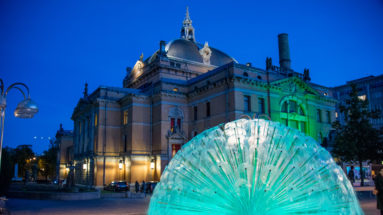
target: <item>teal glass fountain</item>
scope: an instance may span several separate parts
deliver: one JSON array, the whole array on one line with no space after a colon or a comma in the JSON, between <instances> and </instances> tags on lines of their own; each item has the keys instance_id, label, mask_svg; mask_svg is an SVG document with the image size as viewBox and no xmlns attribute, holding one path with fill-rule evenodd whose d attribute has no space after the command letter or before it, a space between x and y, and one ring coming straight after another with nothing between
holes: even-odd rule
<instances>
[{"instance_id":1,"label":"teal glass fountain","mask_svg":"<svg viewBox=\"0 0 383 215\"><path fill-rule=\"evenodd\" d=\"M296 130L275 122L259 119L249 120L241 119L211 128L198 135L186 144L182 148L175 156L164 171L151 199L148 214L153 215L213 214L228 215L254 215L273 214L277 215L290 214L343 214L347 215L358 214L364 214L361 210L353 189L342 169L336 164L329 153L319 145L315 140Z\"/></svg>"}]
</instances>

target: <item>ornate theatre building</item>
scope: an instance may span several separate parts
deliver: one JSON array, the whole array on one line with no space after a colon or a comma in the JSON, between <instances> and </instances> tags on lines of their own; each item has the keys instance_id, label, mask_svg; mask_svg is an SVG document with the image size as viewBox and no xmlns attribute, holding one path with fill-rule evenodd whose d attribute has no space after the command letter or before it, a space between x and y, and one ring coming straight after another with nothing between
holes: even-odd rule
<instances>
[{"instance_id":1,"label":"ornate theatre building","mask_svg":"<svg viewBox=\"0 0 383 215\"><path fill-rule=\"evenodd\" d=\"M215 125L240 118L244 115L266 117L297 129L320 141L327 137L333 121L336 101L332 97L329 89L311 82L307 68L302 74L291 69L289 47L287 34L278 34L279 52L279 66L273 65L271 58L267 58L265 69L255 68L250 63L240 64L232 57L206 43L202 44L196 41L194 27L187 11L181 30L181 38L167 42L160 41L158 51L146 59L141 56L132 69L129 68L122 87L113 87L101 86L89 95L86 89L73 112L72 119L74 123L73 139L74 143L73 150L76 183L94 186L101 186L115 180L125 180L129 182L142 181L158 181L163 170L182 145L199 133Z\"/></svg>"}]
</instances>

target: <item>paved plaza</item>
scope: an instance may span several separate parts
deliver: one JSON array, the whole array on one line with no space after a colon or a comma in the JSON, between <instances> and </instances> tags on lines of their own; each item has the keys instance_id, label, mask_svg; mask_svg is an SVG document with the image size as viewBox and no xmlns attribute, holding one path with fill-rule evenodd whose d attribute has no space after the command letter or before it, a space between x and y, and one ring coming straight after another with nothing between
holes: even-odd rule
<instances>
[{"instance_id":1,"label":"paved plaza","mask_svg":"<svg viewBox=\"0 0 383 215\"><path fill-rule=\"evenodd\" d=\"M82 215L86 214L99 215L107 215L105 214L117 215L121 214L128 215L145 215L151 198L148 197L144 199L102 199L94 200L72 201L37 200L15 199L9 199L7 202L7 206L12 215L29 215L27 214L49 215L55 214L64 215ZM359 201L366 215L379 215L379 213L376 209L376 202L375 198L370 198Z\"/></svg>"}]
</instances>

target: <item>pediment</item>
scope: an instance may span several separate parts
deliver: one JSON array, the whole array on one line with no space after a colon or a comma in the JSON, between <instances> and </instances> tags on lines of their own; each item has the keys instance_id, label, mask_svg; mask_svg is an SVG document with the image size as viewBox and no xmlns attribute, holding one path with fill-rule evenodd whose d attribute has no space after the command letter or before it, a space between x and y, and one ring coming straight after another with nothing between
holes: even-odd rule
<instances>
[{"instance_id":1,"label":"pediment","mask_svg":"<svg viewBox=\"0 0 383 215\"><path fill-rule=\"evenodd\" d=\"M307 83L302 80L302 79L295 77L290 77L288 78L287 78L275 81L270 83L271 85L272 86L281 88L283 92L298 93L307 94L320 95L318 91L313 88Z\"/></svg>"},{"instance_id":2,"label":"pediment","mask_svg":"<svg viewBox=\"0 0 383 215\"><path fill-rule=\"evenodd\" d=\"M168 139L178 140L176 139L181 140L182 140L182 141L186 139L180 132L174 132L176 133L172 133L168 135Z\"/></svg>"}]
</instances>

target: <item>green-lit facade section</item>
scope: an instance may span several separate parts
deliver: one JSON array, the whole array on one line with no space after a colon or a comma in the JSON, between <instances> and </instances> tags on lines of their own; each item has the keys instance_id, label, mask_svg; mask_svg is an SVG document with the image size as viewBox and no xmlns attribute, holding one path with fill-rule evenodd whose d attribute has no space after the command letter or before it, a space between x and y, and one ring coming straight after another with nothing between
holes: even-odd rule
<instances>
[{"instance_id":1,"label":"green-lit facade section","mask_svg":"<svg viewBox=\"0 0 383 215\"><path fill-rule=\"evenodd\" d=\"M171 161L163 173L161 181L157 186L151 200L148 214L225 214L229 215L272 214L348 214L363 214L351 185L341 168L337 166L328 152L317 144L314 139L297 130L285 126L280 123L259 119L251 120L242 119L219 125L203 132L184 145Z\"/></svg>"},{"instance_id":2,"label":"green-lit facade section","mask_svg":"<svg viewBox=\"0 0 383 215\"><path fill-rule=\"evenodd\" d=\"M245 110L243 113L250 116L259 115L268 115L272 121L279 122L292 128L298 129L307 135L312 137L319 142L322 142L324 138L327 138L331 129L331 123L336 120L335 108L337 103L335 99L331 97L331 93L327 88L323 88L304 81L300 78L296 77L291 77L274 81L269 84L239 78L233 83L236 90L235 100L236 110ZM249 111L246 111L246 103L240 99L244 97L249 96L251 102ZM262 111L262 106L260 101L264 101L264 106Z\"/></svg>"}]
</instances>

